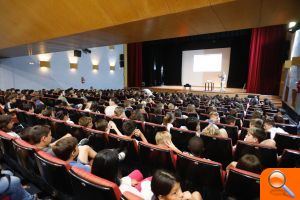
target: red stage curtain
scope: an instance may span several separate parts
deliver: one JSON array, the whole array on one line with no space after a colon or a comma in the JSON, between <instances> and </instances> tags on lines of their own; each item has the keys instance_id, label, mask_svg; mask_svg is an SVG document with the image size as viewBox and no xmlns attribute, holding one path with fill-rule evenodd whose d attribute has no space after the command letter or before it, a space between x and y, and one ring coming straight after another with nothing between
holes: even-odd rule
<instances>
[{"instance_id":1,"label":"red stage curtain","mask_svg":"<svg viewBox=\"0 0 300 200\"><path fill-rule=\"evenodd\" d=\"M142 43L132 43L127 45L128 59L128 69L127 73L128 87L141 87L142 79Z\"/></svg>"},{"instance_id":2,"label":"red stage curtain","mask_svg":"<svg viewBox=\"0 0 300 200\"><path fill-rule=\"evenodd\" d=\"M249 67L247 85L247 92L253 93L270 94L278 94L279 90L281 71L284 60L284 48L286 32L286 29L284 25L277 25L268 27L256 28L252 29L252 33L250 46Z\"/></svg>"}]
</instances>

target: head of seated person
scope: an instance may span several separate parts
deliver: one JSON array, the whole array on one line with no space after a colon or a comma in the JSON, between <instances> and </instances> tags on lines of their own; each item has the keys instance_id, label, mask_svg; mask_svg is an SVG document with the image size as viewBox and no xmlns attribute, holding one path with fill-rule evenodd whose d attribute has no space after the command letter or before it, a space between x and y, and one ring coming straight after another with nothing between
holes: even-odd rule
<instances>
[{"instance_id":1,"label":"head of seated person","mask_svg":"<svg viewBox=\"0 0 300 200\"><path fill-rule=\"evenodd\" d=\"M169 124L173 123L175 119L174 114L170 112L166 113L166 114L163 119L163 125L167 126Z\"/></svg>"},{"instance_id":2,"label":"head of seated person","mask_svg":"<svg viewBox=\"0 0 300 200\"><path fill-rule=\"evenodd\" d=\"M115 97L113 97L109 99L109 106L117 106L119 102L119 100Z\"/></svg>"},{"instance_id":3,"label":"head of seated person","mask_svg":"<svg viewBox=\"0 0 300 200\"><path fill-rule=\"evenodd\" d=\"M265 140L266 139L266 135L265 131L261 128L252 127L254 128L249 128L247 132L247 134L244 140L244 141L258 144Z\"/></svg>"},{"instance_id":4,"label":"head of seated person","mask_svg":"<svg viewBox=\"0 0 300 200\"><path fill-rule=\"evenodd\" d=\"M200 124L199 120L195 117L188 117L186 120L186 126L188 130L195 131L199 132L200 130Z\"/></svg>"},{"instance_id":5,"label":"head of seated person","mask_svg":"<svg viewBox=\"0 0 300 200\"><path fill-rule=\"evenodd\" d=\"M220 121L219 114L216 112L210 112L209 115L209 121L212 123L219 123Z\"/></svg>"},{"instance_id":6,"label":"head of seated person","mask_svg":"<svg viewBox=\"0 0 300 200\"><path fill-rule=\"evenodd\" d=\"M84 110L88 110L87 111L91 110L92 105L92 101L88 101L85 105L85 106Z\"/></svg>"},{"instance_id":7,"label":"head of seated person","mask_svg":"<svg viewBox=\"0 0 300 200\"><path fill-rule=\"evenodd\" d=\"M217 108L214 106L209 106L207 110L207 113L216 112L217 112Z\"/></svg>"},{"instance_id":8,"label":"head of seated person","mask_svg":"<svg viewBox=\"0 0 300 200\"><path fill-rule=\"evenodd\" d=\"M236 168L244 170L258 174L260 174L262 172L262 168L263 169L259 159L254 155L250 154L245 154L239 159L237 163Z\"/></svg>"},{"instance_id":9,"label":"head of seated person","mask_svg":"<svg viewBox=\"0 0 300 200\"><path fill-rule=\"evenodd\" d=\"M117 184L118 185L120 185L120 180L118 176L119 172L119 162L118 153L116 150L110 149L105 149L98 152L95 157L92 164L91 173L95 175L108 180Z\"/></svg>"},{"instance_id":10,"label":"head of seated person","mask_svg":"<svg viewBox=\"0 0 300 200\"><path fill-rule=\"evenodd\" d=\"M169 147L165 144L168 143L172 142L172 138L170 133L167 131L159 131L161 132L157 132L155 136L156 145L157 145L164 148L168 148Z\"/></svg>"},{"instance_id":11,"label":"head of seated person","mask_svg":"<svg viewBox=\"0 0 300 200\"><path fill-rule=\"evenodd\" d=\"M231 126L235 126L236 124L236 118L234 116L230 115L229 114L226 118L226 124Z\"/></svg>"},{"instance_id":12,"label":"head of seated person","mask_svg":"<svg viewBox=\"0 0 300 200\"><path fill-rule=\"evenodd\" d=\"M56 157L57 157L62 160L69 162L73 161L78 155L79 154L78 143L77 139L75 137L69 136L71 137L67 137L63 138L55 143L56 144L52 146L52 150Z\"/></svg>"},{"instance_id":13,"label":"head of seated person","mask_svg":"<svg viewBox=\"0 0 300 200\"><path fill-rule=\"evenodd\" d=\"M130 119L133 120L141 121L145 121L144 116L141 112L140 110L136 109L137 110L133 110L130 116Z\"/></svg>"},{"instance_id":14,"label":"head of seated person","mask_svg":"<svg viewBox=\"0 0 300 200\"><path fill-rule=\"evenodd\" d=\"M55 113L55 117L60 120L66 121L69 120L69 115L67 111L65 110L61 110Z\"/></svg>"},{"instance_id":15,"label":"head of seated person","mask_svg":"<svg viewBox=\"0 0 300 200\"><path fill-rule=\"evenodd\" d=\"M277 114L274 116L274 122L277 123L284 123L284 118L281 116L283 115Z\"/></svg>"},{"instance_id":16,"label":"head of seated person","mask_svg":"<svg viewBox=\"0 0 300 200\"><path fill-rule=\"evenodd\" d=\"M217 125L216 127L216 125L211 123L212 124L209 124L205 129L204 128L202 132L204 135L213 136L217 136L225 138L228 138L228 135L225 129L219 129Z\"/></svg>"},{"instance_id":17,"label":"head of seated person","mask_svg":"<svg viewBox=\"0 0 300 200\"><path fill-rule=\"evenodd\" d=\"M168 109L171 110L175 110L175 107L173 103L169 103L168 105Z\"/></svg>"},{"instance_id":18,"label":"head of seated person","mask_svg":"<svg viewBox=\"0 0 300 200\"><path fill-rule=\"evenodd\" d=\"M156 105L156 109L157 108L161 110L165 109L164 108L164 104L160 102Z\"/></svg>"},{"instance_id":19,"label":"head of seated person","mask_svg":"<svg viewBox=\"0 0 300 200\"><path fill-rule=\"evenodd\" d=\"M261 111L257 110L255 110L252 115L252 119L262 119L263 116Z\"/></svg>"},{"instance_id":20,"label":"head of seated person","mask_svg":"<svg viewBox=\"0 0 300 200\"><path fill-rule=\"evenodd\" d=\"M250 121L249 128L262 128L263 126L263 120L261 119L251 119Z\"/></svg>"},{"instance_id":21,"label":"head of seated person","mask_svg":"<svg viewBox=\"0 0 300 200\"><path fill-rule=\"evenodd\" d=\"M54 111L50 108L46 107L46 108L42 110L41 114L46 117L51 117L53 112Z\"/></svg>"},{"instance_id":22,"label":"head of seated person","mask_svg":"<svg viewBox=\"0 0 300 200\"><path fill-rule=\"evenodd\" d=\"M164 110L159 106L155 107L153 110L153 114L160 115L162 114L162 110Z\"/></svg>"},{"instance_id":23,"label":"head of seated person","mask_svg":"<svg viewBox=\"0 0 300 200\"><path fill-rule=\"evenodd\" d=\"M25 112L26 111L30 113L34 113L34 108L33 104L28 103L24 103L22 104L22 108Z\"/></svg>"},{"instance_id":24,"label":"head of seated person","mask_svg":"<svg viewBox=\"0 0 300 200\"><path fill-rule=\"evenodd\" d=\"M196 113L196 109L194 104L188 104L186 110L188 113Z\"/></svg>"},{"instance_id":25,"label":"head of seated person","mask_svg":"<svg viewBox=\"0 0 300 200\"><path fill-rule=\"evenodd\" d=\"M108 130L108 121L105 119L98 119L95 123L95 129L101 131L107 132Z\"/></svg>"},{"instance_id":26,"label":"head of seated person","mask_svg":"<svg viewBox=\"0 0 300 200\"><path fill-rule=\"evenodd\" d=\"M118 106L118 107L115 108L114 113L115 118L116 117L123 118L127 118L125 114L125 111L123 107Z\"/></svg>"},{"instance_id":27,"label":"head of seated person","mask_svg":"<svg viewBox=\"0 0 300 200\"><path fill-rule=\"evenodd\" d=\"M191 154L194 156L198 157L202 157L204 152L204 144L202 138L198 137L199 136L195 136L191 138L188 143L188 148Z\"/></svg>"},{"instance_id":28,"label":"head of seated person","mask_svg":"<svg viewBox=\"0 0 300 200\"><path fill-rule=\"evenodd\" d=\"M51 130L49 126L41 125L37 125L32 127L25 133L26 135L27 136L23 136L27 139L27 142L31 144L36 146L36 147L45 151L47 151L50 143L51 143L52 139L52 137Z\"/></svg>"},{"instance_id":29,"label":"head of seated person","mask_svg":"<svg viewBox=\"0 0 300 200\"><path fill-rule=\"evenodd\" d=\"M237 109L233 108L230 108L229 113L229 115L236 117L237 117Z\"/></svg>"},{"instance_id":30,"label":"head of seated person","mask_svg":"<svg viewBox=\"0 0 300 200\"><path fill-rule=\"evenodd\" d=\"M88 128L92 128L93 127L92 118L91 117L83 116L79 119L78 125L79 124L81 126Z\"/></svg>"},{"instance_id":31,"label":"head of seated person","mask_svg":"<svg viewBox=\"0 0 300 200\"><path fill-rule=\"evenodd\" d=\"M182 118L182 111L180 109L176 109L174 112L175 117L178 118Z\"/></svg>"},{"instance_id":32,"label":"head of seated person","mask_svg":"<svg viewBox=\"0 0 300 200\"><path fill-rule=\"evenodd\" d=\"M131 101L130 100L125 100L124 103L125 110L127 108L132 108L131 105Z\"/></svg>"},{"instance_id":33,"label":"head of seated person","mask_svg":"<svg viewBox=\"0 0 300 200\"><path fill-rule=\"evenodd\" d=\"M269 131L271 129L275 126L275 123L273 119L269 117L270 118L267 118L264 120L263 127L265 130L265 131Z\"/></svg>"},{"instance_id":34,"label":"head of seated person","mask_svg":"<svg viewBox=\"0 0 300 200\"><path fill-rule=\"evenodd\" d=\"M3 114L4 115L0 115L0 130L5 132L9 132L12 131L14 124L13 119L12 121L12 117L11 115L7 115Z\"/></svg>"},{"instance_id":35,"label":"head of seated person","mask_svg":"<svg viewBox=\"0 0 300 200\"><path fill-rule=\"evenodd\" d=\"M122 133L127 136L131 136L136 129L137 127L136 128L136 124L133 120L129 120L123 123L122 128L123 132Z\"/></svg>"}]
</instances>

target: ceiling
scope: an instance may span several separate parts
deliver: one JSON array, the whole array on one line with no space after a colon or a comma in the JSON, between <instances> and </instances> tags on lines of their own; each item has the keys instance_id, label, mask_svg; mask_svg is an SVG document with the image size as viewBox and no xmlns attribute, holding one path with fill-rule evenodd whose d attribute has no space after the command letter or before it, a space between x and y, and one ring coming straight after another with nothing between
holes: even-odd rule
<instances>
[{"instance_id":1,"label":"ceiling","mask_svg":"<svg viewBox=\"0 0 300 200\"><path fill-rule=\"evenodd\" d=\"M292 20L300 22L300 0L125 0L77 0L73 1L67 0L50 0L46 1L36 0L0 0L0 57L12 57L94 47L118 44L187 36L202 34L281 24L285 24Z\"/></svg>"}]
</instances>

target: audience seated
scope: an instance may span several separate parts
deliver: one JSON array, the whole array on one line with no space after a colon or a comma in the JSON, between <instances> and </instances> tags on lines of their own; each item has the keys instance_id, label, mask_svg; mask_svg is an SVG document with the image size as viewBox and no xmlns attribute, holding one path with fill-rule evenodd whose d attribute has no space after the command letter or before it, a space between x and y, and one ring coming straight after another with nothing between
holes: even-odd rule
<instances>
[{"instance_id":1,"label":"audience seated","mask_svg":"<svg viewBox=\"0 0 300 200\"><path fill-rule=\"evenodd\" d=\"M78 122L80 126L82 126L88 128L92 128L93 127L92 118L91 117L83 116L79 119L79 121Z\"/></svg>"},{"instance_id":2,"label":"audience seated","mask_svg":"<svg viewBox=\"0 0 300 200\"><path fill-rule=\"evenodd\" d=\"M228 170L231 167L233 167L244 170L258 174L260 174L261 173L263 169L261 164L259 160L255 155L250 154L246 154L240 158L237 162L234 161L228 165L226 169Z\"/></svg>"},{"instance_id":3,"label":"audience seated","mask_svg":"<svg viewBox=\"0 0 300 200\"><path fill-rule=\"evenodd\" d=\"M117 98L113 97L114 98L110 98L109 101L109 107L108 105L105 109L105 115L109 116L113 116L114 115L114 111L116 107L118 107L119 100Z\"/></svg>"},{"instance_id":4,"label":"audience seated","mask_svg":"<svg viewBox=\"0 0 300 200\"><path fill-rule=\"evenodd\" d=\"M70 124L74 124L74 122L70 120L68 112L65 110L61 110L55 113L55 117L60 120L65 121L65 122Z\"/></svg>"},{"instance_id":5,"label":"audience seated","mask_svg":"<svg viewBox=\"0 0 300 200\"><path fill-rule=\"evenodd\" d=\"M209 119L205 120L208 121L210 123L220 123L220 121L219 114L216 112L210 112L209 115Z\"/></svg>"},{"instance_id":6,"label":"audience seated","mask_svg":"<svg viewBox=\"0 0 300 200\"><path fill-rule=\"evenodd\" d=\"M7 115L3 114L4 115L0 115L0 130L5 132L10 135L17 138L20 138L20 136L16 133L13 131L12 130L14 125L14 121L12 119L11 115Z\"/></svg>"},{"instance_id":7,"label":"audience seated","mask_svg":"<svg viewBox=\"0 0 300 200\"><path fill-rule=\"evenodd\" d=\"M193 156L201 158L203 157L204 149L204 144L202 138L198 137L199 136L195 136L193 137L189 140L188 145L189 152L183 152L186 153L191 156Z\"/></svg>"},{"instance_id":8,"label":"audience seated","mask_svg":"<svg viewBox=\"0 0 300 200\"><path fill-rule=\"evenodd\" d=\"M173 113L170 112L166 113L166 114L163 119L163 123L162 125L166 126L168 131L170 131L170 128L174 127L173 126L172 122L173 123L175 119L175 118Z\"/></svg>"},{"instance_id":9,"label":"audience seated","mask_svg":"<svg viewBox=\"0 0 300 200\"><path fill-rule=\"evenodd\" d=\"M196 131L197 136L200 136L200 121L195 117L188 117L186 120L186 126L181 126L180 128L189 130L194 131Z\"/></svg>"}]
</instances>

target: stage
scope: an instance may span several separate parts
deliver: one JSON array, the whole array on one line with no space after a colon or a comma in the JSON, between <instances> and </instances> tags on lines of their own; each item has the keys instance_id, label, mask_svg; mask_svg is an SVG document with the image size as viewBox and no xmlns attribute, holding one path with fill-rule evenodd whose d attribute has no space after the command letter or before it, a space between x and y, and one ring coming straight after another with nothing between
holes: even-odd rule
<instances>
[{"instance_id":1,"label":"stage","mask_svg":"<svg viewBox=\"0 0 300 200\"><path fill-rule=\"evenodd\" d=\"M221 92L221 88L219 87L215 87L214 90L210 91L205 91L205 88L201 86L194 86L190 88L185 88L182 86L157 86L153 87L146 87L149 89L153 91L160 92L180 92L198 94L216 95L219 94L224 95L233 96L237 94L242 97L245 96L251 95L255 95L260 96L260 94L248 93L247 94L246 89L238 88L226 88L224 89L226 90Z\"/></svg>"}]
</instances>

